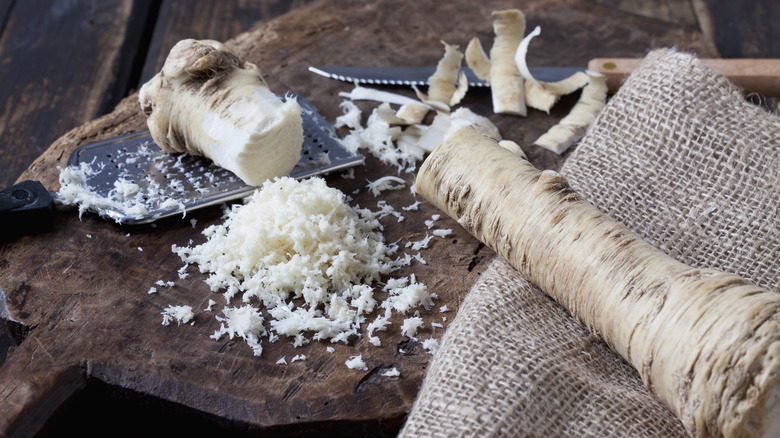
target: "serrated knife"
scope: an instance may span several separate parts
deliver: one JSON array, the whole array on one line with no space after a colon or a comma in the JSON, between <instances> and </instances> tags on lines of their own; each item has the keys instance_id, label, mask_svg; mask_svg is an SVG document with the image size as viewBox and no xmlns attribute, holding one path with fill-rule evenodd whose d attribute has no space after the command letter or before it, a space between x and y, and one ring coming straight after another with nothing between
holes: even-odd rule
<instances>
[{"instance_id":1,"label":"serrated knife","mask_svg":"<svg viewBox=\"0 0 780 438\"><path fill-rule=\"evenodd\" d=\"M379 85L412 86L410 85L421 86L428 84L428 79L436 70L436 66L406 67L361 67L339 66L328 66L326 67L309 67L310 71L325 77L351 83ZM568 67L531 67L529 69L534 77L540 80L551 82L563 79L579 71L584 71L584 68ZM465 74L471 87L489 87L488 81L480 80L471 69L465 67L460 71Z\"/></svg>"},{"instance_id":2,"label":"serrated knife","mask_svg":"<svg viewBox=\"0 0 780 438\"><path fill-rule=\"evenodd\" d=\"M715 70L719 71L748 93L756 93L763 96L780 97L780 59L725 59L699 58L706 64ZM308 67L311 72L333 79L351 83L378 85L427 85L428 79L435 71L436 66L410 67L403 66L373 67L339 66L327 66L323 67ZM532 75L539 80L552 82L563 79L579 71L589 70L607 75L607 83L611 92L615 92L626 78L641 62L641 58L594 58L588 62L587 67L528 67ZM489 83L480 79L469 69L465 67L461 70L466 74L471 87L487 87Z\"/></svg>"}]
</instances>

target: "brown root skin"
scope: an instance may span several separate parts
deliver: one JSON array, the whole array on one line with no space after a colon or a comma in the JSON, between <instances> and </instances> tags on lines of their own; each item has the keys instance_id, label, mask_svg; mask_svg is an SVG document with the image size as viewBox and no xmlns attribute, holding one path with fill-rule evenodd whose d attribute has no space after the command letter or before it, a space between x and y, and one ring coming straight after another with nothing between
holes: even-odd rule
<instances>
[{"instance_id":1,"label":"brown root skin","mask_svg":"<svg viewBox=\"0 0 780 438\"><path fill-rule=\"evenodd\" d=\"M525 101L523 79L514 60L514 55L525 31L525 18L521 10L512 9L493 12L495 38L490 53L491 68L490 73L490 82L492 93L494 112L500 114L507 114L523 116L527 116L527 109Z\"/></svg>"},{"instance_id":2,"label":"brown root skin","mask_svg":"<svg viewBox=\"0 0 780 438\"><path fill-rule=\"evenodd\" d=\"M680 418L695 436L764 436L778 419L777 395L780 365L780 295L761 288L735 275L708 269L694 269L667 256L581 198L560 174L540 171L520 156L466 126L446 138L422 164L415 182L416 191L449 215L481 241L488 245L609 345L638 371L645 385Z\"/></svg>"}]
</instances>

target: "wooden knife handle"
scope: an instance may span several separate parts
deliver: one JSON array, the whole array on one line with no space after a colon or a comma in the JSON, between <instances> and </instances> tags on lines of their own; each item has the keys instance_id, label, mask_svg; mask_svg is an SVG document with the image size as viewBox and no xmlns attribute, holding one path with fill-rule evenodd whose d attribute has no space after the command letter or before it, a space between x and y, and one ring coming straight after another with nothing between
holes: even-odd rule
<instances>
[{"instance_id":1,"label":"wooden knife handle","mask_svg":"<svg viewBox=\"0 0 780 438\"><path fill-rule=\"evenodd\" d=\"M713 69L721 72L733 82L744 90L746 94L753 93L768 97L780 97L780 59L723 59L701 58L700 60ZM607 76L607 82L610 92L614 93L633 70L637 68L642 60L638 58L595 58L590 61L588 65L589 70L601 73Z\"/></svg>"}]
</instances>

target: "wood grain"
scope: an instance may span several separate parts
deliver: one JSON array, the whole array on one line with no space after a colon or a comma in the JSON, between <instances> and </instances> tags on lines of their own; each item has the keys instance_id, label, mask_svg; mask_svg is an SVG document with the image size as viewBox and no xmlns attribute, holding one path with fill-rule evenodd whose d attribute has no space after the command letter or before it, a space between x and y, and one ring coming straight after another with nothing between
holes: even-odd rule
<instances>
[{"instance_id":1,"label":"wood grain","mask_svg":"<svg viewBox=\"0 0 780 438\"><path fill-rule=\"evenodd\" d=\"M34 329L0 370L0 434L34 432L57 418L58 409L97 387L117 389L146 400L158 400L197 416L196 425L209 424L235 432L355 436L395 434L411 406L430 358L417 341L401 335L397 315L389 331L380 334L382 349L360 338L348 345L337 344L335 354L325 353L325 345L317 342L295 349L288 342L264 343L264 355L258 359L242 341L208 338L219 325L210 312L198 312L213 298L221 309L225 298L211 292L196 270L183 281L175 275L182 262L170 251L171 245L205 240L199 231L221 221L218 207L159 222L155 227L120 227L89 214L79 220L73 209L61 208L51 231L25 236L0 247L0 289L7 307L0 315ZM437 62L442 52L441 40L464 46L475 35L488 45L492 38L491 11L516 5L508 0L441 2L425 0L359 2L344 0L313 2L226 41L238 54L259 65L270 78L311 100L330 121L341 114L339 93L352 86L311 75L308 65L339 63L357 65L425 65ZM543 33L531 50L532 63L584 66L588 59L602 55L635 57L652 48L672 45L712 56L712 49L697 31L578 1L534 0L523 4L530 25L541 25ZM395 275L413 274L439 296L437 306L446 305L454 311L493 254L449 219L442 218L437 226L455 230L447 239L437 239L422 255L428 264L414 264ZM51 190L58 188L56 166L64 164L70 152L79 145L143 128L145 123L134 94L122 101L113 112L72 130L52 144L22 176L40 180ZM489 93L474 89L463 103L479 114L489 115L507 138L517 141L538 167L559 168L563 158L531 145L535 138L565 115L576 99L567 98L549 115L534 111L526 118L491 115ZM353 204L374 209L380 199L399 209L416 201L409 190L386 192L378 199L366 190L366 181L398 172L369 156L366 165L355 170L355 180L329 175L327 182L353 197ZM428 231L423 222L439 211L424 201L417 212L404 212L404 222L383 218L386 240L400 244L421 239ZM196 310L194 325L162 327L160 312L170 304L189 304ZM420 338L439 337L442 331L429 325L455 314L422 313L426 324ZM343 362L357 352L368 362L369 371L349 370ZM175 281L177 286L152 296L146 293L157 280ZM149 426L131 413L118 426L130 430ZM303 353L309 359L286 366L274 365L277 359ZM402 378L380 377L382 369L399 367ZM400 173L410 185L414 174ZM360 103L367 111L375 105ZM195 229L188 219L198 220Z\"/></svg>"},{"instance_id":2,"label":"wood grain","mask_svg":"<svg viewBox=\"0 0 780 438\"><path fill-rule=\"evenodd\" d=\"M592 3L610 7L626 12L671 23L687 26L697 26L697 16L691 0L590 0Z\"/></svg>"},{"instance_id":3,"label":"wood grain","mask_svg":"<svg viewBox=\"0 0 780 438\"><path fill-rule=\"evenodd\" d=\"M775 0L744 0L739 2L724 0L698 0L701 20L706 23L704 27L708 35L717 46L722 57L727 58L780 58L780 43L777 37L777 31L773 28L773 24L780 22L780 8Z\"/></svg>"},{"instance_id":4,"label":"wood grain","mask_svg":"<svg viewBox=\"0 0 780 438\"><path fill-rule=\"evenodd\" d=\"M746 59L698 58L710 68L723 74L731 81L742 89L745 94L756 93L763 96L774 97L780 96L780 59ZM595 58L589 62L588 69L607 76L607 82L610 92L614 93L625 80L641 64L641 58Z\"/></svg>"},{"instance_id":5,"label":"wood grain","mask_svg":"<svg viewBox=\"0 0 780 438\"><path fill-rule=\"evenodd\" d=\"M56 139L71 129L109 111L125 96L133 54L131 49L138 44L149 6L147 1L111 0L97 2L82 0L61 0L51 1L29 0L3 4L7 11L0 43L0 76L8 86L0 87L0 132L2 144L0 151L0 185L6 187L16 180L20 171L24 169Z\"/></svg>"},{"instance_id":6,"label":"wood grain","mask_svg":"<svg viewBox=\"0 0 780 438\"><path fill-rule=\"evenodd\" d=\"M164 0L161 4L152 36L150 48L144 59L143 68L138 87L147 81L161 69L168 53L175 43L185 38L226 40L251 28L252 26L266 21L312 1L310 0L268 0L259 2L212 0L203 1L189 0L182 1Z\"/></svg>"}]
</instances>

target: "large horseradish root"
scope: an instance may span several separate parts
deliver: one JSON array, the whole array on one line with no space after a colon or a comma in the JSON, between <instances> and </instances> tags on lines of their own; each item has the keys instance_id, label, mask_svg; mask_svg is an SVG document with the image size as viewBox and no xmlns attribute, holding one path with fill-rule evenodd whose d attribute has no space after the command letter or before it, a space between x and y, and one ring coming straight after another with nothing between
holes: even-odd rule
<instances>
[{"instance_id":1,"label":"large horseradish root","mask_svg":"<svg viewBox=\"0 0 780 438\"><path fill-rule=\"evenodd\" d=\"M293 99L281 100L268 88L256 65L241 60L222 44L216 41L187 39L179 42L172 49L161 71L142 87L139 94L140 105L148 117L147 125L155 142L164 150L171 152L184 152L209 158L216 164L231 171L248 184L256 186L273 177L287 175L299 161L303 142L303 132L300 105Z\"/></svg>"},{"instance_id":2,"label":"large horseradish root","mask_svg":"<svg viewBox=\"0 0 780 438\"><path fill-rule=\"evenodd\" d=\"M763 289L733 274L690 267L667 256L581 198L561 176L551 171L540 171L523 158L499 146L496 142L466 126L451 135L428 156L416 178L416 191L458 221L469 232L496 251L538 287L571 312L582 323L637 369L646 387L661 399L696 436L780 436L780 294Z\"/></svg>"}]
</instances>

